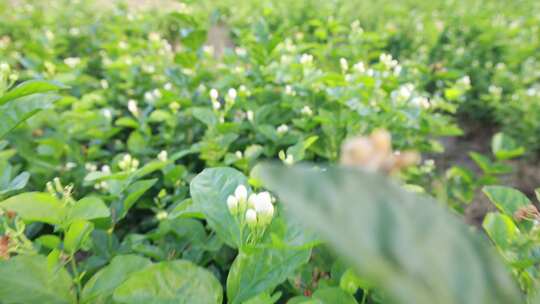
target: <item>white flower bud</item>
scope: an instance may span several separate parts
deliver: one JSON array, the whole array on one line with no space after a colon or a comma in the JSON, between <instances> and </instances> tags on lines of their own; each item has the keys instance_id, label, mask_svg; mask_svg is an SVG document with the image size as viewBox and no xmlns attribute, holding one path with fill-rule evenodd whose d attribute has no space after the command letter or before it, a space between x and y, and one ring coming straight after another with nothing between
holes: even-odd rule
<instances>
[{"instance_id":1,"label":"white flower bud","mask_svg":"<svg viewBox=\"0 0 540 304\"><path fill-rule=\"evenodd\" d=\"M129 112L133 114L134 116L138 116L139 115L139 111L136 100L130 99L128 102L128 108Z\"/></svg>"},{"instance_id":2,"label":"white flower bud","mask_svg":"<svg viewBox=\"0 0 540 304\"><path fill-rule=\"evenodd\" d=\"M231 87L228 91L227 95L229 99L229 100L233 101L235 100L237 96L237 92L236 89L232 88Z\"/></svg>"},{"instance_id":3,"label":"white flower bud","mask_svg":"<svg viewBox=\"0 0 540 304\"><path fill-rule=\"evenodd\" d=\"M168 157L168 155L167 151L164 150L160 152L157 157L158 159L159 160L163 162L167 161Z\"/></svg>"},{"instance_id":4,"label":"white flower bud","mask_svg":"<svg viewBox=\"0 0 540 304\"><path fill-rule=\"evenodd\" d=\"M246 114L248 121L252 122L254 119L254 112L250 110L249 109L246 113Z\"/></svg>"},{"instance_id":5,"label":"white flower bud","mask_svg":"<svg viewBox=\"0 0 540 304\"><path fill-rule=\"evenodd\" d=\"M256 211L252 209L248 209L246 212L245 217L246 222L250 228L255 228L257 225L257 215Z\"/></svg>"},{"instance_id":6,"label":"white flower bud","mask_svg":"<svg viewBox=\"0 0 540 304\"><path fill-rule=\"evenodd\" d=\"M312 116L313 114L313 113L312 109L308 106L307 105L303 107L301 111L302 114L308 116Z\"/></svg>"},{"instance_id":7,"label":"white flower bud","mask_svg":"<svg viewBox=\"0 0 540 304\"><path fill-rule=\"evenodd\" d=\"M258 216L261 225L266 225L271 222L274 212L274 208L272 204L272 199L270 193L265 191L258 194L255 203L255 210Z\"/></svg>"},{"instance_id":8,"label":"white flower bud","mask_svg":"<svg viewBox=\"0 0 540 304\"><path fill-rule=\"evenodd\" d=\"M247 204L249 208L255 208L255 205L258 198L257 199L257 195L256 193L252 193L251 195L250 193L247 203L249 204Z\"/></svg>"},{"instance_id":9,"label":"white flower bud","mask_svg":"<svg viewBox=\"0 0 540 304\"><path fill-rule=\"evenodd\" d=\"M349 67L348 64L347 60L344 58L340 58L340 66L343 72L347 71Z\"/></svg>"},{"instance_id":10,"label":"white flower bud","mask_svg":"<svg viewBox=\"0 0 540 304\"><path fill-rule=\"evenodd\" d=\"M232 215L236 215L238 212L238 201L236 197L232 195L229 195L227 199L227 204L229 211Z\"/></svg>"},{"instance_id":11,"label":"white flower bud","mask_svg":"<svg viewBox=\"0 0 540 304\"><path fill-rule=\"evenodd\" d=\"M210 91L210 98L214 101L218 99L219 95L218 91L216 89L212 88Z\"/></svg>"},{"instance_id":12,"label":"white flower bud","mask_svg":"<svg viewBox=\"0 0 540 304\"><path fill-rule=\"evenodd\" d=\"M287 125L283 124L279 126L278 126L277 130L276 128L277 133L281 135L287 132L288 132L289 128Z\"/></svg>"},{"instance_id":13,"label":"white flower bud","mask_svg":"<svg viewBox=\"0 0 540 304\"><path fill-rule=\"evenodd\" d=\"M248 194L247 188L243 185L242 184L236 187L234 195L240 202L244 202L247 200Z\"/></svg>"}]
</instances>

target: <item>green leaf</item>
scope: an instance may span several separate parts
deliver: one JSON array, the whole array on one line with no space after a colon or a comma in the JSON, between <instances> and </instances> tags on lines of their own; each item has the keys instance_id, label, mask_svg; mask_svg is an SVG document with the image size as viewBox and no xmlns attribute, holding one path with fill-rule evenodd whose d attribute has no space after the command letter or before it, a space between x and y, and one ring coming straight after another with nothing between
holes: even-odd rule
<instances>
[{"instance_id":1,"label":"green leaf","mask_svg":"<svg viewBox=\"0 0 540 304\"><path fill-rule=\"evenodd\" d=\"M132 206L138 201L140 197L156 183L158 179L150 179L138 181L129 186L127 190L127 195L123 202L123 210L120 211L119 218L123 218L127 213Z\"/></svg>"},{"instance_id":2,"label":"green leaf","mask_svg":"<svg viewBox=\"0 0 540 304\"><path fill-rule=\"evenodd\" d=\"M519 145L509 136L503 133L497 133L492 139L491 145L493 154L495 155L497 159L503 160L515 158L520 156L525 153L525 148Z\"/></svg>"},{"instance_id":3,"label":"green leaf","mask_svg":"<svg viewBox=\"0 0 540 304\"><path fill-rule=\"evenodd\" d=\"M22 173L18 175L6 185L5 184L2 188L0 185L0 195L6 194L13 191L19 190L25 187L28 182L30 175L28 172L22 172Z\"/></svg>"},{"instance_id":4,"label":"green leaf","mask_svg":"<svg viewBox=\"0 0 540 304\"><path fill-rule=\"evenodd\" d=\"M358 303L352 295L347 293L341 289L336 287L328 287L317 290L313 295L313 298L319 299L324 303L330 303L351 304L356 304Z\"/></svg>"},{"instance_id":5,"label":"green leaf","mask_svg":"<svg viewBox=\"0 0 540 304\"><path fill-rule=\"evenodd\" d=\"M78 201L69 209L68 214L66 221L68 223L75 220L91 220L99 218L105 218L110 216L110 210L100 198L92 196L86 197Z\"/></svg>"},{"instance_id":6,"label":"green leaf","mask_svg":"<svg viewBox=\"0 0 540 304\"><path fill-rule=\"evenodd\" d=\"M301 265L306 263L309 259L312 250L306 249L301 250L287 249L261 248L251 248L245 251L240 251L232 265L227 280L227 296L230 304L234 304L243 302L266 291L270 291L285 280Z\"/></svg>"},{"instance_id":7,"label":"green leaf","mask_svg":"<svg viewBox=\"0 0 540 304\"><path fill-rule=\"evenodd\" d=\"M515 238L519 232L518 228L516 226L510 217L504 214L490 212L486 216L483 221L482 226L486 232L496 245L503 249L507 249L511 243Z\"/></svg>"},{"instance_id":8,"label":"green leaf","mask_svg":"<svg viewBox=\"0 0 540 304\"><path fill-rule=\"evenodd\" d=\"M194 117L205 124L209 127L215 126L218 122L218 118L214 112L210 109L206 108L193 108L192 112Z\"/></svg>"},{"instance_id":9,"label":"green leaf","mask_svg":"<svg viewBox=\"0 0 540 304\"><path fill-rule=\"evenodd\" d=\"M330 168L323 170L299 166L290 168L274 165L265 165L260 173L265 186L274 191L289 208L290 212L319 233L340 253L350 261L359 275L387 294L394 303L439 303L443 304L458 303L522 303L522 297L500 260L478 234L471 231L469 227L428 197L408 192L387 178L374 173L368 173L352 168Z\"/></svg>"},{"instance_id":10,"label":"green leaf","mask_svg":"<svg viewBox=\"0 0 540 304\"><path fill-rule=\"evenodd\" d=\"M62 268L53 268L49 266L46 258L38 255L34 256L19 255L6 261L0 261L0 301L4 304L63 304L76 303L75 295L73 291L71 278L67 272Z\"/></svg>"},{"instance_id":11,"label":"green leaf","mask_svg":"<svg viewBox=\"0 0 540 304\"><path fill-rule=\"evenodd\" d=\"M72 254L79 250L80 248L89 237L95 226L90 222L83 220L75 220L69 227L64 238L64 249Z\"/></svg>"},{"instance_id":12,"label":"green leaf","mask_svg":"<svg viewBox=\"0 0 540 304\"><path fill-rule=\"evenodd\" d=\"M61 203L58 199L47 193L35 192L29 192L17 195L0 202L0 208L16 212L21 218L27 221L34 221L52 224L60 224L64 217L64 210Z\"/></svg>"},{"instance_id":13,"label":"green leaf","mask_svg":"<svg viewBox=\"0 0 540 304\"><path fill-rule=\"evenodd\" d=\"M530 200L522 193L515 189L509 187L501 186L485 186L482 190L492 203L500 210L508 216L513 217L515 212L519 209L526 206L531 204Z\"/></svg>"},{"instance_id":14,"label":"green leaf","mask_svg":"<svg viewBox=\"0 0 540 304\"><path fill-rule=\"evenodd\" d=\"M196 209L203 213L209 225L224 242L233 247L239 248L242 243L240 229L235 219L229 212L226 202L228 196L234 193L237 186L241 184L248 186L247 178L240 172L231 168L214 168L210 169L206 169L192 180L190 187L190 192Z\"/></svg>"},{"instance_id":15,"label":"green leaf","mask_svg":"<svg viewBox=\"0 0 540 304\"><path fill-rule=\"evenodd\" d=\"M221 304L223 299L222 289L221 285L211 272L190 262L182 260L175 260L177 261L163 262L149 266L142 270L133 274L114 291L113 297L115 302L129 304L154 304L191 303Z\"/></svg>"},{"instance_id":16,"label":"green leaf","mask_svg":"<svg viewBox=\"0 0 540 304\"><path fill-rule=\"evenodd\" d=\"M48 107L60 97L53 95L36 94L19 98L19 99L8 102L0 106L0 121L2 122L0 125L0 139L13 129L41 110Z\"/></svg>"},{"instance_id":17,"label":"green leaf","mask_svg":"<svg viewBox=\"0 0 540 304\"><path fill-rule=\"evenodd\" d=\"M7 93L0 97L0 106L8 102L22 97L45 92L57 91L67 87L52 82L41 80L31 80L22 83Z\"/></svg>"},{"instance_id":18,"label":"green leaf","mask_svg":"<svg viewBox=\"0 0 540 304\"><path fill-rule=\"evenodd\" d=\"M98 271L85 285L81 295L81 304L102 304L111 303L114 290L124 282L126 281L131 274L141 270L152 264L150 260L139 256L131 255L123 255L114 257L109 265Z\"/></svg>"}]
</instances>

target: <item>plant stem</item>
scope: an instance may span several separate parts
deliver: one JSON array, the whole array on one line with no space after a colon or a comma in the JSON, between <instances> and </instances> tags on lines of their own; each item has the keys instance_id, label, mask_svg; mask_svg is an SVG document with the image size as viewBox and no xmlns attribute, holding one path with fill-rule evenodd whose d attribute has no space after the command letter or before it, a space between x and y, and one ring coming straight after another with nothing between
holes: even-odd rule
<instances>
[{"instance_id":1,"label":"plant stem","mask_svg":"<svg viewBox=\"0 0 540 304\"><path fill-rule=\"evenodd\" d=\"M82 288L81 286L79 272L76 264L74 255L72 254L70 257L70 261L72 270L75 278L75 282L77 291L77 295L80 295Z\"/></svg>"},{"instance_id":2,"label":"plant stem","mask_svg":"<svg viewBox=\"0 0 540 304\"><path fill-rule=\"evenodd\" d=\"M369 292L366 288L363 292L362 300L361 304L365 304L367 303L368 295Z\"/></svg>"}]
</instances>

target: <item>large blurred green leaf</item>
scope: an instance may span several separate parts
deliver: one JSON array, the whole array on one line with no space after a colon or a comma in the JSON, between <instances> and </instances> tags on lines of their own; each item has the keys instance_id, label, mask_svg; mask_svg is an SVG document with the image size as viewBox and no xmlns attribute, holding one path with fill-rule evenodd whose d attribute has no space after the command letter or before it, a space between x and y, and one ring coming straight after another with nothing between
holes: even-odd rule
<instances>
[{"instance_id":1,"label":"large blurred green leaf","mask_svg":"<svg viewBox=\"0 0 540 304\"><path fill-rule=\"evenodd\" d=\"M40 93L44 93L48 92L57 91L66 87L59 84L48 81L40 80L31 80L22 83L0 97L0 106L10 101L23 97Z\"/></svg>"},{"instance_id":2,"label":"large blurred green leaf","mask_svg":"<svg viewBox=\"0 0 540 304\"><path fill-rule=\"evenodd\" d=\"M36 94L19 98L8 102L0 106L0 121L2 122L0 125L0 138L6 135L10 131L29 118L41 110L48 107L59 98L58 96L49 94Z\"/></svg>"},{"instance_id":3,"label":"large blurred green leaf","mask_svg":"<svg viewBox=\"0 0 540 304\"><path fill-rule=\"evenodd\" d=\"M51 224L59 224L62 222L64 215L64 210L61 203L58 199L47 193L35 192L30 192L17 195L0 202L0 208L16 212L22 219L29 221L36 221Z\"/></svg>"},{"instance_id":4,"label":"large blurred green leaf","mask_svg":"<svg viewBox=\"0 0 540 304\"><path fill-rule=\"evenodd\" d=\"M259 174L267 187L279 195L280 199L289 206L291 212L324 237L336 250L351 261L361 276L386 292L392 301L399 303L459 303L463 304L472 303L522 303L522 297L506 270L488 245L467 226L430 198L405 191L398 185L380 175L366 173L359 170L342 168L332 168L317 170L303 166L288 168L276 165L265 165Z\"/></svg>"},{"instance_id":5,"label":"large blurred green leaf","mask_svg":"<svg viewBox=\"0 0 540 304\"><path fill-rule=\"evenodd\" d=\"M237 186L241 184L248 185L247 178L240 172L231 168L213 168L211 169L206 169L192 180L190 187L191 194L195 207L204 214L208 224L224 242L230 246L238 248L242 243L241 235L239 226L232 215L229 212L226 202L228 195L233 194Z\"/></svg>"},{"instance_id":6,"label":"large blurred green leaf","mask_svg":"<svg viewBox=\"0 0 540 304\"><path fill-rule=\"evenodd\" d=\"M113 297L115 302L129 304L163 304L182 303L189 304L193 303L216 304L221 304L223 299L222 289L221 285L211 272L188 261L180 260L164 262L152 265L138 272L134 273L122 284L115 291Z\"/></svg>"},{"instance_id":7,"label":"large blurred green leaf","mask_svg":"<svg viewBox=\"0 0 540 304\"><path fill-rule=\"evenodd\" d=\"M51 268L48 263L46 258L42 256L25 256L17 256L6 261L0 261L0 303L5 304L63 304L76 303L74 292L71 279L68 273L62 268Z\"/></svg>"},{"instance_id":8,"label":"large blurred green leaf","mask_svg":"<svg viewBox=\"0 0 540 304\"><path fill-rule=\"evenodd\" d=\"M112 295L115 289L121 284L133 273L143 269L151 264L150 260L139 256L131 255L125 255L113 258L110 264L103 268L92 277L85 285L81 295L81 303L86 304L101 304L112 303Z\"/></svg>"}]
</instances>

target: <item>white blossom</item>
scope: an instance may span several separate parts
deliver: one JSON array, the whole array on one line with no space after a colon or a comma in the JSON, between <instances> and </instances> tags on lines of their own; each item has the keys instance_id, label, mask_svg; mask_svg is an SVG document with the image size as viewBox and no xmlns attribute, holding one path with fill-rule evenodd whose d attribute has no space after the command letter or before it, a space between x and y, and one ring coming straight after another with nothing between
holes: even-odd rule
<instances>
[{"instance_id":1,"label":"white blossom","mask_svg":"<svg viewBox=\"0 0 540 304\"><path fill-rule=\"evenodd\" d=\"M279 126L278 126L276 130L278 134L282 135L283 134L288 132L289 131L289 127L287 125L283 124Z\"/></svg>"},{"instance_id":2,"label":"white blossom","mask_svg":"<svg viewBox=\"0 0 540 304\"><path fill-rule=\"evenodd\" d=\"M238 212L238 200L235 196L231 195L229 195L227 199L227 206L229 210L232 215L236 215Z\"/></svg>"},{"instance_id":3,"label":"white blossom","mask_svg":"<svg viewBox=\"0 0 540 304\"><path fill-rule=\"evenodd\" d=\"M252 209L248 209L246 212L245 216L245 220L249 227L251 228L255 228L257 225L257 215L256 211Z\"/></svg>"},{"instance_id":4,"label":"white blossom","mask_svg":"<svg viewBox=\"0 0 540 304\"><path fill-rule=\"evenodd\" d=\"M342 71L345 72L347 71L349 67L348 62L345 58L340 58L340 66Z\"/></svg>"},{"instance_id":5,"label":"white blossom","mask_svg":"<svg viewBox=\"0 0 540 304\"><path fill-rule=\"evenodd\" d=\"M160 161L164 162L168 160L168 154L166 150L162 150L158 155L157 157Z\"/></svg>"},{"instance_id":6,"label":"white blossom","mask_svg":"<svg viewBox=\"0 0 540 304\"><path fill-rule=\"evenodd\" d=\"M248 121L253 122L254 118L254 112L250 110L249 109L246 113L246 114Z\"/></svg>"},{"instance_id":7,"label":"white blossom","mask_svg":"<svg viewBox=\"0 0 540 304\"><path fill-rule=\"evenodd\" d=\"M312 110L309 106L305 105L302 109L301 112L302 114L307 116L311 116L313 115L313 111Z\"/></svg>"},{"instance_id":8,"label":"white blossom","mask_svg":"<svg viewBox=\"0 0 540 304\"><path fill-rule=\"evenodd\" d=\"M210 91L210 98L214 101L218 99L219 95L218 91L214 88L213 87Z\"/></svg>"},{"instance_id":9,"label":"white blossom","mask_svg":"<svg viewBox=\"0 0 540 304\"><path fill-rule=\"evenodd\" d=\"M139 114L139 109L135 100L131 99L128 102L128 109L131 114L137 117Z\"/></svg>"}]
</instances>

